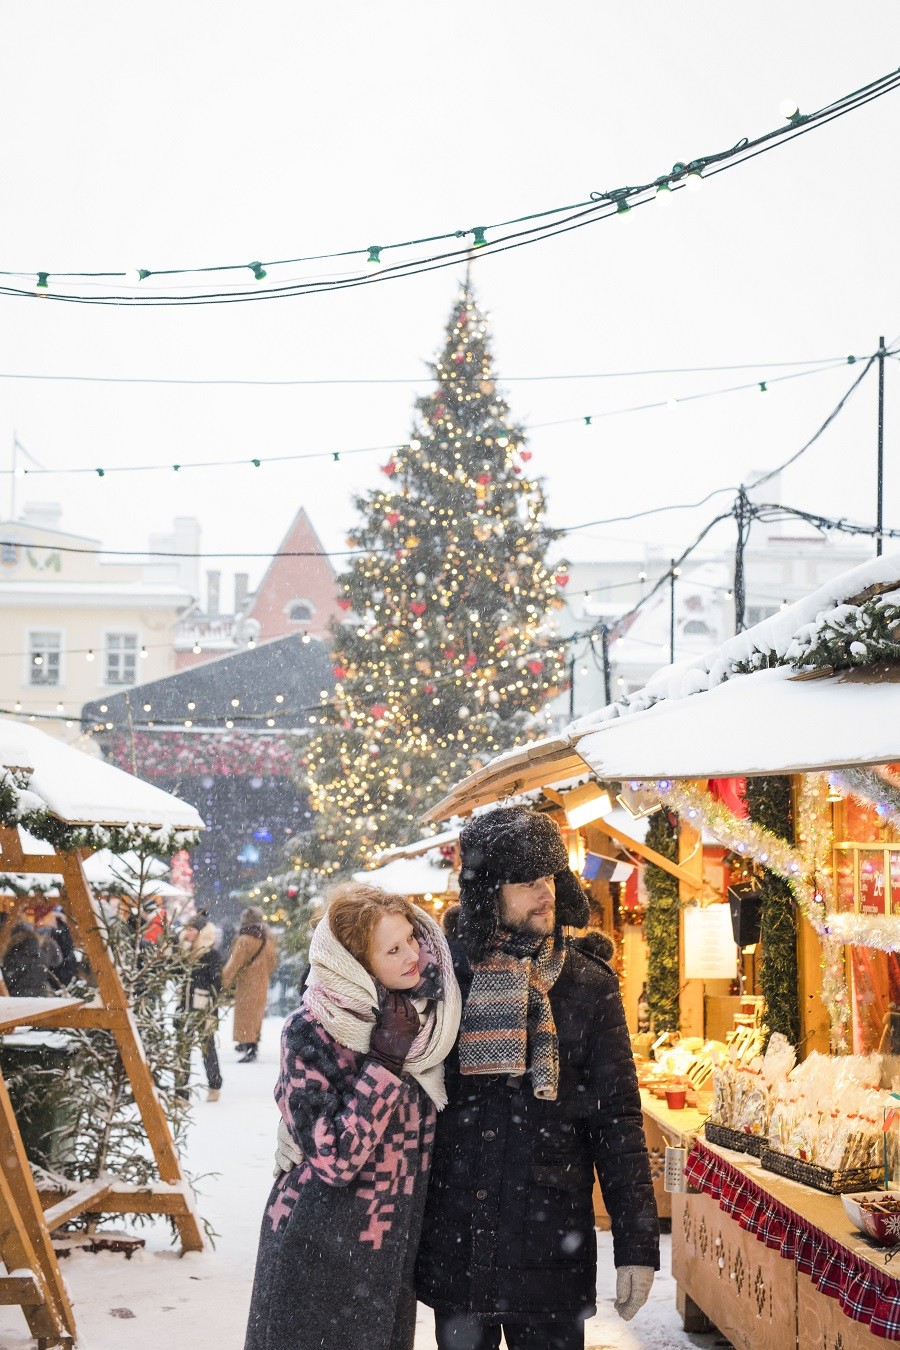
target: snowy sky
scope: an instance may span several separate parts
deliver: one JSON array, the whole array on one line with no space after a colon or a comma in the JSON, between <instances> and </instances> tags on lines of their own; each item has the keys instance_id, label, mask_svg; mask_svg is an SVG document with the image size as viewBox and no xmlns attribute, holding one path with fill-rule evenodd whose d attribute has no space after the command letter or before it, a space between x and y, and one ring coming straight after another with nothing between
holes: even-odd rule
<instances>
[{"instance_id":1,"label":"snowy sky","mask_svg":"<svg viewBox=\"0 0 900 1350\"><path fill-rule=\"evenodd\" d=\"M749 11L716 2L616 4L490 0L478 6L337 0L327 5L219 0L141 4L8 0L0 15L0 114L4 128L0 267L31 269L153 268L278 257L391 241L583 199L591 190L640 181L778 125L786 96L813 110L897 65L900 12L891 0L852 6L832 0L759 1ZM514 413L526 423L552 421L767 377L766 363L868 352L900 334L896 260L898 92L717 179L701 192L478 263L472 274L493 321L498 370L509 377L758 361L749 372L507 384ZM416 380L438 345L458 277L443 272L339 295L199 309L98 309L0 297L0 373ZM0 379L0 467L8 468L13 432L45 466L170 462L386 445L408 435L414 383L274 389L113 386ZM787 457L815 430L856 373L846 368L774 385L767 399L751 392L534 433L532 469L545 476L552 523L564 526L701 495ZM27 480L18 500L64 500L64 528L97 534L109 545L132 546L179 514L199 515L206 549L274 548L299 503L307 505L328 547L340 548L353 519L350 492L380 482L378 454L276 468ZM807 508L874 519L875 374L826 437L785 479L782 498ZM710 507L579 533L566 548L571 557L602 553L604 541L652 539L685 545L712 514ZM887 519L900 524L900 481L889 456L900 426L898 369L889 362ZM2 514L9 510L9 477L1 478Z\"/></svg>"}]
</instances>

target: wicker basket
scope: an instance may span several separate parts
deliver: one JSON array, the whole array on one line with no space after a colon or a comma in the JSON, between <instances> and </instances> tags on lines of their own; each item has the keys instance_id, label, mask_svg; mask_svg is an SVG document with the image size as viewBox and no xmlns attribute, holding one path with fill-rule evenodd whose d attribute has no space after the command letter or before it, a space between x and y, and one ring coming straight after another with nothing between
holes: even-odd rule
<instances>
[{"instance_id":1,"label":"wicker basket","mask_svg":"<svg viewBox=\"0 0 900 1350\"><path fill-rule=\"evenodd\" d=\"M826 1193L837 1194L876 1189L882 1185L883 1177L881 1168L859 1168L843 1171L833 1171L795 1158L764 1147L761 1156L762 1168Z\"/></svg>"},{"instance_id":2,"label":"wicker basket","mask_svg":"<svg viewBox=\"0 0 900 1350\"><path fill-rule=\"evenodd\" d=\"M707 1120L704 1125L705 1136L708 1141L723 1147L739 1152L747 1153L759 1158L767 1144L765 1136L756 1136L722 1125Z\"/></svg>"}]
</instances>

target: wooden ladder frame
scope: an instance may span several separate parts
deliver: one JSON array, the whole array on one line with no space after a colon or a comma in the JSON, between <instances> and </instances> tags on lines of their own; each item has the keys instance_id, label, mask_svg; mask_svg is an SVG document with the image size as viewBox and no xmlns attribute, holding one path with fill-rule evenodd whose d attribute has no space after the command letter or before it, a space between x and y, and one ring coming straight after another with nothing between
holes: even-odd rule
<instances>
[{"instance_id":1,"label":"wooden ladder frame","mask_svg":"<svg viewBox=\"0 0 900 1350\"><path fill-rule=\"evenodd\" d=\"M17 829L0 827L0 870L13 873L62 875L64 886L62 904L83 949L97 985L98 998L88 1004L65 999L57 1012L44 1012L38 1020L45 1026L107 1029L115 1039L160 1176L160 1182L138 1190L118 1185L113 1178L80 1188L76 1195L54 1207L68 1219L83 1210L113 1214L134 1213L165 1214L173 1218L184 1251L202 1251L205 1245L189 1185L183 1174L170 1127L155 1087L138 1030L120 978L103 935L103 925L81 861L91 850L28 855L23 850Z\"/></svg>"}]
</instances>

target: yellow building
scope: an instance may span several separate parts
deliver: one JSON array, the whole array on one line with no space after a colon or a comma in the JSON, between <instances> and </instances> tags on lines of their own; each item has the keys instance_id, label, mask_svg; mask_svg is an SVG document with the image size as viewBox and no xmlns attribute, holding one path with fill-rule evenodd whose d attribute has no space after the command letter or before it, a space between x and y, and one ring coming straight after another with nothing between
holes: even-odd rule
<instances>
[{"instance_id":1,"label":"yellow building","mask_svg":"<svg viewBox=\"0 0 900 1350\"><path fill-rule=\"evenodd\" d=\"M174 627L195 600L176 568L161 564L110 564L99 553L100 541L59 530L60 508L52 504L26 507L20 520L0 522L0 685L0 714L45 715L41 728L70 742L78 736L82 704L133 685L164 676L175 670Z\"/></svg>"}]
</instances>

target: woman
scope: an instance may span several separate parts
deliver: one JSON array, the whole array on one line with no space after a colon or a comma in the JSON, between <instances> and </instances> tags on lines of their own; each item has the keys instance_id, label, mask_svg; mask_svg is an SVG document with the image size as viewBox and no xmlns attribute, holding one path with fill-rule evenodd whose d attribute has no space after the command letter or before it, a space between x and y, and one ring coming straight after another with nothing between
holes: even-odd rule
<instances>
[{"instance_id":1,"label":"woman","mask_svg":"<svg viewBox=\"0 0 900 1350\"><path fill-rule=\"evenodd\" d=\"M245 1350L412 1350L415 1324L413 1273L427 1185L436 1111L446 1104L442 1065L455 1040L460 1017L460 998L447 943L435 922L403 898L370 885L349 883L333 890L327 914L315 929L310 949L310 972L301 1006L287 1021L282 1036L282 1068L275 1094L285 1125L303 1160L277 1177L263 1219Z\"/></svg>"},{"instance_id":2,"label":"woman","mask_svg":"<svg viewBox=\"0 0 900 1350\"><path fill-rule=\"evenodd\" d=\"M235 985L233 1038L241 1055L239 1063L255 1062L268 998L269 984L278 959L277 948L266 924L261 910L251 907L242 914L239 931L222 974L223 988Z\"/></svg>"},{"instance_id":3,"label":"woman","mask_svg":"<svg viewBox=\"0 0 900 1350\"><path fill-rule=\"evenodd\" d=\"M190 1059L194 1036L199 1040L208 1087L207 1101L219 1101L223 1081L216 1046L218 1019L217 1003L221 989L222 973L222 960L218 947L220 933L205 911L201 910L185 922L181 936L182 947L189 956L190 964L182 993L181 1008L177 1018L179 1033L181 1064L176 1076L176 1093L185 1098L189 1097Z\"/></svg>"}]
</instances>

